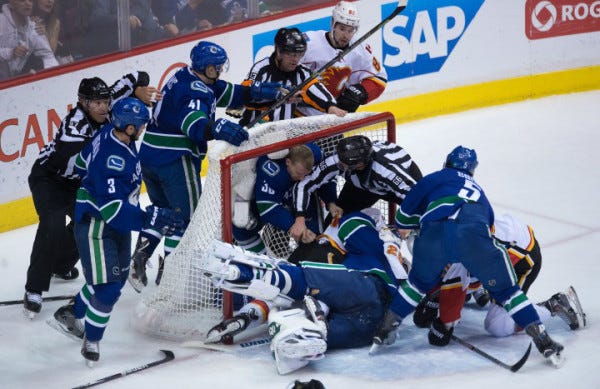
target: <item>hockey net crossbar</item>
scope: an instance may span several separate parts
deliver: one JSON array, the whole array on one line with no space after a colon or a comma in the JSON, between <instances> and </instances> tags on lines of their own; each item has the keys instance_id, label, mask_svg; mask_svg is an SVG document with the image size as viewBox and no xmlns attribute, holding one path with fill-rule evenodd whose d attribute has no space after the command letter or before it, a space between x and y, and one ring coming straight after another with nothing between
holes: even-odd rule
<instances>
[{"instance_id":1,"label":"hockey net crossbar","mask_svg":"<svg viewBox=\"0 0 600 389\"><path fill-rule=\"evenodd\" d=\"M201 269L202 253L212 240L217 239L232 242L232 201L237 194L235 188L250 186L246 181L255 177L255 166L257 157L288 149L293 146L313 142L317 143L326 154L334 153L336 143L341 137L359 134L366 135L371 139L395 141L395 119L390 113L372 113L363 112L350 114L342 118L331 115L326 115L264 123L250 129L250 139L239 147L220 141L211 141L208 154L209 163L200 200L184 236L165 262L164 274L160 285L153 293L145 294L135 310L133 323L138 330L152 335L175 340L202 339L210 328L232 313L231 299L219 289L213 287L209 279L203 275ZM290 250L294 243L285 232L278 230L274 233L262 231L269 255L285 257L285 253ZM392 209L383 204L384 211L391 213ZM282 245L283 249L272 247L272 245Z\"/></svg>"}]
</instances>

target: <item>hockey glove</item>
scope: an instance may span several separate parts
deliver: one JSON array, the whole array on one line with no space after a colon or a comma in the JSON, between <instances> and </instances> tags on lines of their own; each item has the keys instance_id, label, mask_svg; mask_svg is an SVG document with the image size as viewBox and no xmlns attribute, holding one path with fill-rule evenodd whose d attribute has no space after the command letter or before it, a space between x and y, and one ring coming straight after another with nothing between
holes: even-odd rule
<instances>
[{"instance_id":1,"label":"hockey glove","mask_svg":"<svg viewBox=\"0 0 600 389\"><path fill-rule=\"evenodd\" d=\"M337 99L337 106L349 112L355 112L359 106L366 103L368 98L367 92L364 87L360 84L352 84L345 88L341 95Z\"/></svg>"},{"instance_id":2,"label":"hockey glove","mask_svg":"<svg viewBox=\"0 0 600 389\"><path fill-rule=\"evenodd\" d=\"M211 133L214 139L223 140L233 145L238 146L244 141L248 140L249 136L248 132L241 126L233 122L221 118L216 120L211 127Z\"/></svg>"},{"instance_id":3,"label":"hockey glove","mask_svg":"<svg viewBox=\"0 0 600 389\"><path fill-rule=\"evenodd\" d=\"M256 81L251 84L250 90L250 95L252 100L260 101L263 100L270 100L268 101L278 100L284 96L289 92L283 85L281 82L264 82Z\"/></svg>"},{"instance_id":4,"label":"hockey glove","mask_svg":"<svg viewBox=\"0 0 600 389\"><path fill-rule=\"evenodd\" d=\"M448 345L452 336L454 327L453 326L449 328L438 318L432 322L428 336L429 343L432 345L442 347Z\"/></svg>"},{"instance_id":5,"label":"hockey glove","mask_svg":"<svg viewBox=\"0 0 600 389\"><path fill-rule=\"evenodd\" d=\"M421 300L417 306L413 315L413 320L415 325L420 328L428 328L437 317L438 315L439 306L438 297L436 296L427 295Z\"/></svg>"},{"instance_id":6,"label":"hockey glove","mask_svg":"<svg viewBox=\"0 0 600 389\"><path fill-rule=\"evenodd\" d=\"M161 208L151 205L146 208L145 223L142 229L153 229L159 231L163 236L179 235L183 235L186 224L182 218L174 211L166 208Z\"/></svg>"}]
</instances>

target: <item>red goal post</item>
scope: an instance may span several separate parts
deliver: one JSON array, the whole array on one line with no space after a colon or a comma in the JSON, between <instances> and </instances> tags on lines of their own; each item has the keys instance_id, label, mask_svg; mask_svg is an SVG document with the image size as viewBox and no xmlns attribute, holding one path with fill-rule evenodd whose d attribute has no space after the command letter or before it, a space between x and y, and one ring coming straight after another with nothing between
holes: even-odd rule
<instances>
[{"instance_id":1,"label":"red goal post","mask_svg":"<svg viewBox=\"0 0 600 389\"><path fill-rule=\"evenodd\" d=\"M200 199L184 235L174 251L166 258L163 276L158 288L144 290L142 301L135 307L133 323L138 330L151 335L177 340L203 339L209 329L232 313L231 298L220 289L216 288L204 274L203 262L211 260L205 249L216 239L232 242L232 202L241 187L245 188L247 197L253 192L256 163L256 158L297 145L312 142L317 143L326 154L334 152L338 140L345 136L363 134L374 140L395 141L395 120L392 114L360 112L347 115L341 118L331 115L324 115L265 123L253 127L249 130L250 139L238 147L219 141L210 141L207 155L209 162ZM272 229L267 235L267 224L262 234L263 240L275 236L272 242L284 244L286 249L293 249L294 241L289 238L287 232ZM377 205L393 219L393 207L381 201ZM338 187L344 182L338 178ZM267 243L267 253L271 254Z\"/></svg>"},{"instance_id":2,"label":"red goal post","mask_svg":"<svg viewBox=\"0 0 600 389\"><path fill-rule=\"evenodd\" d=\"M231 171L234 164L253 159L261 156L290 148L294 146L329 138L339 135L349 136L358 134L369 135L369 128L375 129L381 124L385 124L385 137L387 141L395 142L396 125L394 116L389 111L338 125L302 135L292 139L288 139L250 150L231 155L220 160L221 167L222 199L232 198L232 182ZM233 243L232 228L232 202L224 201L222 205L222 241ZM233 307L231 293L224 291L223 308L224 318L232 317ZM394 219L395 208L394 204L389 204L387 208L389 223Z\"/></svg>"}]
</instances>

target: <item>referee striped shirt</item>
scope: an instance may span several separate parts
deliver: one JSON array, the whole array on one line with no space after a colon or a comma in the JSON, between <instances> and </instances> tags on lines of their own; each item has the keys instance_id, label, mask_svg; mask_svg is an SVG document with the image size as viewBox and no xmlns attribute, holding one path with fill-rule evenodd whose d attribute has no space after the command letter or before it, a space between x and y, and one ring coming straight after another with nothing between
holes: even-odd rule
<instances>
[{"instance_id":1,"label":"referee striped shirt","mask_svg":"<svg viewBox=\"0 0 600 389\"><path fill-rule=\"evenodd\" d=\"M410 173L410 169L414 162L408 153L401 147L393 143L381 141L374 141L373 146L372 163L362 171L344 172L339 166L339 158L337 154L331 155L314 168L311 173L298 183L294 189L294 210L296 215L303 215L306 211L311 193L327 183L333 180L338 176L342 176L357 187L375 194L384 195L390 195L396 198L396 203L400 204L410 189L420 177L413 177Z\"/></svg>"}]
</instances>

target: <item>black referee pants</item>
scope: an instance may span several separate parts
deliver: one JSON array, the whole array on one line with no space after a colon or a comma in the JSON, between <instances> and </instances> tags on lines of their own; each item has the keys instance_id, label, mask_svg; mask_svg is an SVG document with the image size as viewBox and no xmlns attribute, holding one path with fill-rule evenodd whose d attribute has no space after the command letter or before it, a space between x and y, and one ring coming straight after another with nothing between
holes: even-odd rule
<instances>
[{"instance_id":1,"label":"black referee pants","mask_svg":"<svg viewBox=\"0 0 600 389\"><path fill-rule=\"evenodd\" d=\"M76 194L80 181L71 182L43 168L36 162L33 167L28 180L35 208L39 218L39 223L32 249L25 288L27 291L40 293L44 291L48 291L52 274L65 274L77 263L79 256L73 233L73 219Z\"/></svg>"}]
</instances>

